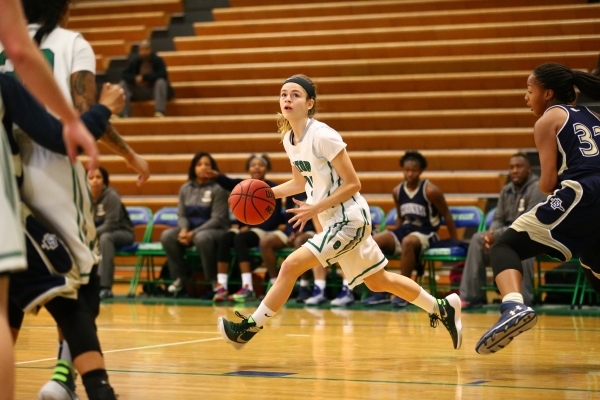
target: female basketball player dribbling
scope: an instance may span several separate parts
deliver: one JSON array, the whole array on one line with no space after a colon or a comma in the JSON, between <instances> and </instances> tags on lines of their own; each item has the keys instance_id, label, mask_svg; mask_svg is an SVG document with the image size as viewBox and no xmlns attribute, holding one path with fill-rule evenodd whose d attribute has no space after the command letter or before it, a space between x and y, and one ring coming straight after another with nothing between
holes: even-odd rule
<instances>
[{"instance_id":1,"label":"female basketball player dribbling","mask_svg":"<svg viewBox=\"0 0 600 400\"><path fill-rule=\"evenodd\" d=\"M481 354L495 353L507 346L515 336L532 328L538 322L534 310L524 305L521 293L522 272L521 261L544 253L567 262L572 256L579 256L587 279L596 292L600 293L600 188L600 118L583 106L569 106L576 98L575 85L584 94L594 99L600 99L600 78L553 62L539 65L528 78L526 100L534 115L541 116L534 126L534 137L541 164L540 190L544 193L553 193L546 200L518 218L511 226L494 244L490 252L491 261L497 285L503 297L500 320L482 336L476 346L476 351Z\"/></svg>"},{"instance_id":2,"label":"female basketball player dribbling","mask_svg":"<svg viewBox=\"0 0 600 400\"><path fill-rule=\"evenodd\" d=\"M339 134L327 125L314 119L316 103L316 90L311 80L303 75L295 75L285 81L280 92L281 115L278 124L286 152L292 165L293 179L273 188L276 198L288 197L306 190L307 202L294 201L300 206L287 211L295 214L291 221L301 228L312 218L317 216L323 227L323 231L307 241L304 245L296 250L283 262L277 280L255 312L247 318L236 312L243 319L241 323L235 323L219 317L218 325L224 340L238 349L242 348L284 304L289 297L297 279L301 274L319 264L326 267L337 262L342 268L351 288L363 282L372 290L390 292L410 301L430 314L431 326L435 327L440 320L450 333L455 350L461 347L462 335L460 299L455 293L444 299L436 299L425 291L413 280L384 270L387 260L372 238L371 233L372 228L368 204L359 192L361 184Z\"/></svg>"}]
</instances>

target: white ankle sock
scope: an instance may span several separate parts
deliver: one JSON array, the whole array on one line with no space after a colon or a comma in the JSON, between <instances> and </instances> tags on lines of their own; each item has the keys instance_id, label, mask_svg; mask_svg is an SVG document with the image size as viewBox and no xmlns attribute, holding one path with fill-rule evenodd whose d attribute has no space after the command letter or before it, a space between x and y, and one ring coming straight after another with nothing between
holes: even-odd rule
<instances>
[{"instance_id":1,"label":"white ankle sock","mask_svg":"<svg viewBox=\"0 0 600 400\"><path fill-rule=\"evenodd\" d=\"M63 340L59 342L58 353L58 359L67 361L72 364L73 362L69 346L66 340Z\"/></svg>"},{"instance_id":2,"label":"white ankle sock","mask_svg":"<svg viewBox=\"0 0 600 400\"><path fill-rule=\"evenodd\" d=\"M411 303L421 308L428 313L432 314L436 312L436 307L437 303L435 297L434 297L422 288L419 294L415 300L411 301Z\"/></svg>"},{"instance_id":3,"label":"white ankle sock","mask_svg":"<svg viewBox=\"0 0 600 400\"><path fill-rule=\"evenodd\" d=\"M306 279L300 279L300 286L303 287L308 287L309 285L309 281Z\"/></svg>"},{"instance_id":4,"label":"white ankle sock","mask_svg":"<svg viewBox=\"0 0 600 400\"><path fill-rule=\"evenodd\" d=\"M228 275L224 273L218 273L217 276L217 281L219 285L221 285L226 291L228 288Z\"/></svg>"},{"instance_id":5,"label":"white ankle sock","mask_svg":"<svg viewBox=\"0 0 600 400\"><path fill-rule=\"evenodd\" d=\"M509 293L503 297L502 302L512 301L513 302L517 302L523 304L524 304L524 302L522 294L517 292L513 292Z\"/></svg>"},{"instance_id":6,"label":"white ankle sock","mask_svg":"<svg viewBox=\"0 0 600 400\"><path fill-rule=\"evenodd\" d=\"M258 327L262 327L268 320L276 314L277 313L273 311L268 308L264 303L265 302L261 302L259 306L255 312L251 315L252 318L256 323Z\"/></svg>"},{"instance_id":7,"label":"white ankle sock","mask_svg":"<svg viewBox=\"0 0 600 400\"><path fill-rule=\"evenodd\" d=\"M253 290L252 275L252 273L250 272L248 273L243 273L241 274L242 280L242 286L245 287L247 286L249 290Z\"/></svg>"},{"instance_id":8,"label":"white ankle sock","mask_svg":"<svg viewBox=\"0 0 600 400\"><path fill-rule=\"evenodd\" d=\"M318 279L314 281L315 285L323 292L325 291L326 284L326 280L325 280Z\"/></svg>"}]
</instances>

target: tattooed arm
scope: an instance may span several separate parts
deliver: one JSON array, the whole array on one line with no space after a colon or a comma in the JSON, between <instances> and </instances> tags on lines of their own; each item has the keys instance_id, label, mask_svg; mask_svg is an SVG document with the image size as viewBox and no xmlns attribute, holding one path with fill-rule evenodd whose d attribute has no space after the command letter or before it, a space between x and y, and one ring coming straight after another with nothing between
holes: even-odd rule
<instances>
[{"instance_id":1,"label":"tattooed arm","mask_svg":"<svg viewBox=\"0 0 600 400\"><path fill-rule=\"evenodd\" d=\"M138 179L138 185L142 184L149 178L150 174L148 163L133 150L115 129L113 125L109 122L105 133L100 140L105 145L114 153L121 156L125 159L127 165L139 174ZM88 110L92 105L96 104L96 89L95 76L92 72L83 70L76 72L71 75L71 91L75 108L82 113Z\"/></svg>"}]
</instances>

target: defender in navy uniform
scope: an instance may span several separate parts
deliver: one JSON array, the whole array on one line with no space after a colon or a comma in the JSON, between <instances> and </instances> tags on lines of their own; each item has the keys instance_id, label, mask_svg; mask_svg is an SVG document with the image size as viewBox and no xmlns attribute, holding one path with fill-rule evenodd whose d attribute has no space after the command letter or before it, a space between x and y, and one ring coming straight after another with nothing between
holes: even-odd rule
<instances>
[{"instance_id":1,"label":"defender in navy uniform","mask_svg":"<svg viewBox=\"0 0 600 400\"><path fill-rule=\"evenodd\" d=\"M401 255L401 274L407 277L411 277L414 270L420 268L420 256L434 243L440 239L437 233L442 216L444 218L451 238L457 239L456 228L442 191L427 179L421 179L421 175L427 167L427 160L422 154L416 151L409 151L399 160L404 174L404 181L394 188L392 192L398 215L395 229L375 234L374 239L384 253L390 255ZM377 293L365 299L364 305L374 305L389 302L389 297L384 293ZM408 304L405 300L396 297L391 304L402 307Z\"/></svg>"},{"instance_id":2,"label":"defender in navy uniform","mask_svg":"<svg viewBox=\"0 0 600 400\"><path fill-rule=\"evenodd\" d=\"M587 279L596 292L600 293L600 139L600 118L585 107L568 105L576 100L575 85L584 94L595 99L600 99L600 78L556 63L547 63L537 67L528 78L525 99L535 115L541 116L534 126L534 139L539 153L541 166L540 190L544 193L551 193L545 201L517 219L492 247L490 255L497 285L503 297L501 308L502 315L497 323L483 335L475 347L479 354L489 354L500 350L510 343L514 337L534 326L538 320L535 312L523 304L523 298L520 292L522 277L521 260L542 254L546 254L564 261L579 256Z\"/></svg>"}]
</instances>

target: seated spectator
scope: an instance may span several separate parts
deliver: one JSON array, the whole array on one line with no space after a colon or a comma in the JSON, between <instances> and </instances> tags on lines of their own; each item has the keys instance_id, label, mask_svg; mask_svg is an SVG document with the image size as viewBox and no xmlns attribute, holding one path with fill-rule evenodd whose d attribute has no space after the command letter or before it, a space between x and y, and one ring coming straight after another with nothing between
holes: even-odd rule
<instances>
[{"instance_id":1,"label":"seated spectator","mask_svg":"<svg viewBox=\"0 0 600 400\"><path fill-rule=\"evenodd\" d=\"M233 228L221 237L218 246L218 254L217 273L218 285L217 290L213 298L214 302L230 301L243 302L256 299L252 278L252 270L250 250L259 245L261 239L268 233L279 234L279 226L286 223L282 208L281 199L277 199L275 209L270 218L258 225L250 226L239 223L237 228ZM262 180L272 187L277 186L276 182L266 180L266 174L271 168L271 163L267 155L251 155L248 159L245 166L252 179ZM231 249L235 251L241 274L242 286L236 293L229 295L228 284L228 272L232 258ZM231 190L244 179L232 179L215 170L203 172L205 177L215 178L219 185L227 191ZM276 265L268 264L268 272L270 279L274 282L278 273Z\"/></svg>"},{"instance_id":2,"label":"seated spectator","mask_svg":"<svg viewBox=\"0 0 600 400\"><path fill-rule=\"evenodd\" d=\"M441 217L445 219L451 239L458 239L453 219L446 202L444 195L440 189L426 179L422 180L421 175L427 166L426 158L420 153L416 151L409 151L399 160L404 174L404 181L394 188L392 193L398 214L395 228L373 235L374 239L385 254L392 255L401 255L401 274L411 278L414 268L422 268L420 260L421 255L435 242L439 240L437 232L440 225ZM385 293L375 293L362 301L366 305L375 305L390 302L390 296ZM403 307L409 304L406 300L396 297L391 301L394 306Z\"/></svg>"},{"instance_id":3,"label":"seated spectator","mask_svg":"<svg viewBox=\"0 0 600 400\"><path fill-rule=\"evenodd\" d=\"M102 167L88 171L88 177L94 208L94 221L96 228L101 258L98 268L98 273L100 277L100 299L113 297L112 287L114 279L114 263L115 251L120 247L132 244L135 240L133 225L117 191L109 185L109 173Z\"/></svg>"},{"instance_id":4,"label":"seated spectator","mask_svg":"<svg viewBox=\"0 0 600 400\"><path fill-rule=\"evenodd\" d=\"M541 193L538 187L538 177L532 174L531 166L525 154L517 153L510 158L509 165L509 172L510 182L504 186L500 193L497 207L493 221L488 231L474 234L470 242L462 275L459 295L463 303L463 309L480 308L486 301L486 293L482 288L486 282L486 266L491 265L489 251L491 246L509 227L519 216L529 211L537 204L545 200L546 196ZM522 261L523 273L522 292L525 304L532 305L534 297L533 276L534 257Z\"/></svg>"},{"instance_id":5,"label":"seated spectator","mask_svg":"<svg viewBox=\"0 0 600 400\"><path fill-rule=\"evenodd\" d=\"M300 247L309 239L315 235L315 224L313 220L309 220L305 225L303 231L299 233L298 228L294 228L292 223L287 222L284 231L279 230L267 233L260 239L259 244L263 265L268 269L272 284L277 276L278 270L276 251L289 247L296 249ZM301 303L311 296L311 292L309 288L309 281L310 271L301 276L300 283L300 289L296 301ZM303 192L291 197L286 198L286 209L297 207L293 200L306 201L306 193ZM325 270L321 266L316 267ZM274 275L270 274L272 270ZM289 218L292 215L288 214Z\"/></svg>"},{"instance_id":6,"label":"seated spectator","mask_svg":"<svg viewBox=\"0 0 600 400\"><path fill-rule=\"evenodd\" d=\"M217 164L210 154L203 152L199 152L192 159L188 173L188 182L184 183L179 191L178 216L177 227L165 230L160 237L167 256L167 262L171 278L175 281L168 287L168 292L176 294L182 290L189 276L189 272L184 260L185 250L194 245L198 252L202 266L205 280L212 282L213 291L209 291L210 299L216 287L216 249L220 239L230 226L228 210L228 199L229 193L220 186L214 179L205 177L206 171L218 170Z\"/></svg>"},{"instance_id":7,"label":"seated spectator","mask_svg":"<svg viewBox=\"0 0 600 400\"><path fill-rule=\"evenodd\" d=\"M131 57L125 69L122 73L122 80L120 83L124 90L125 94L125 106L121 113L122 117L131 117L131 101L149 100L153 99L155 103L155 117L164 117L166 114L166 107L167 101L173 97L174 92L168 81L168 76L165 63L162 58L153 52L149 41L142 41L139 46L138 54Z\"/></svg>"}]
</instances>

